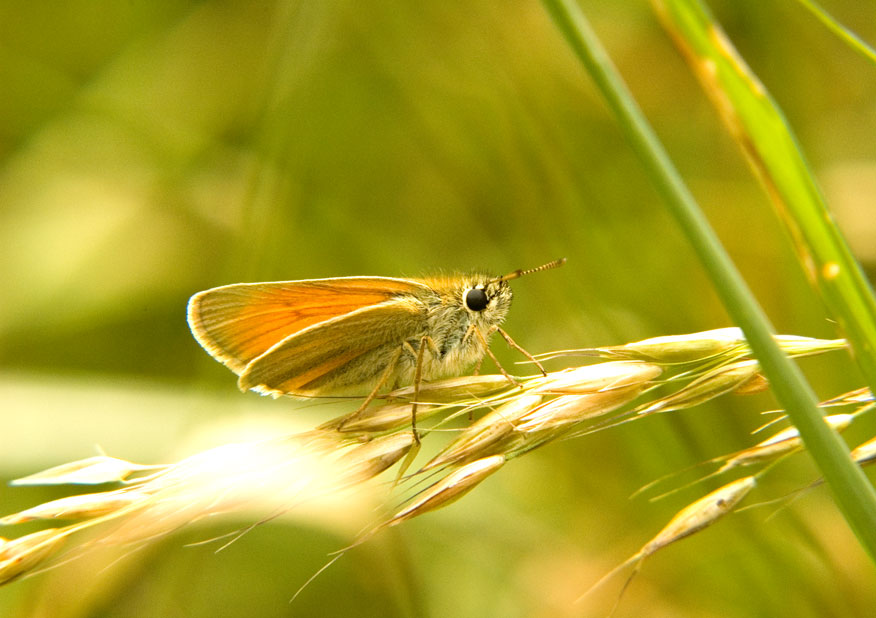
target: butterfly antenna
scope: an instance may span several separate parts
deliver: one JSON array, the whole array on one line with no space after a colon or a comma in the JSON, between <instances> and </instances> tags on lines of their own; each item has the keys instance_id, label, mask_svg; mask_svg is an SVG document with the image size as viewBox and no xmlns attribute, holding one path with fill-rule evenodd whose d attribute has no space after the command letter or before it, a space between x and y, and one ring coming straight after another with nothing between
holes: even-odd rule
<instances>
[{"instance_id":1,"label":"butterfly antenna","mask_svg":"<svg viewBox=\"0 0 876 618\"><path fill-rule=\"evenodd\" d=\"M566 262L566 258L561 258L535 268L527 269L519 269L497 279L495 281L506 281L518 278L525 275L545 270L556 268L562 265Z\"/></svg>"}]
</instances>

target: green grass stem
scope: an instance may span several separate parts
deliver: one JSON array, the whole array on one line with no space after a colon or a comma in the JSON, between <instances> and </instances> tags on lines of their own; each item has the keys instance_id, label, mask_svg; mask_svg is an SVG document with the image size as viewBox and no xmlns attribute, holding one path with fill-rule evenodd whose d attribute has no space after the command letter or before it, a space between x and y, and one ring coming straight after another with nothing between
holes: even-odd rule
<instances>
[{"instance_id":1,"label":"green grass stem","mask_svg":"<svg viewBox=\"0 0 876 618\"><path fill-rule=\"evenodd\" d=\"M800 432L803 441L827 480L847 521L872 559L876 561L876 493L859 468L850 460L848 448L839 436L824 423L814 394L799 370L781 351L772 338L772 327L729 257L589 25L586 18L574 0L542 0L545 6L575 54L582 63L618 120L620 127L645 167L646 171L705 267L731 317L742 329L771 384L776 397Z\"/></svg>"}]
</instances>

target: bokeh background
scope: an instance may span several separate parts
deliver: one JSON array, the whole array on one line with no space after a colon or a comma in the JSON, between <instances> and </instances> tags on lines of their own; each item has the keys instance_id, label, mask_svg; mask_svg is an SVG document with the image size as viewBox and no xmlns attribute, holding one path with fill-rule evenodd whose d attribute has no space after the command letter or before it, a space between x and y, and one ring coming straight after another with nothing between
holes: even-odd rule
<instances>
[{"instance_id":1,"label":"bokeh background","mask_svg":"<svg viewBox=\"0 0 876 618\"><path fill-rule=\"evenodd\" d=\"M536 0L429 3L395 1L247 2L134 0L109 3L3 1L0 12L0 476L4 481L102 450L142 463L171 461L226 441L309 428L332 413L237 392L233 375L199 349L185 326L185 301L199 289L232 282L370 274L405 276L478 268L501 273L567 256L566 267L515 282L515 304L506 329L531 352L610 344L730 325L711 287L584 74ZM636 550L706 487L694 487L663 502L629 501L629 493L658 476L755 443L750 433L775 402L766 394L728 398L692 410L549 446L511 463L462 501L383 534L339 560L290 605L295 590L374 516L369 507L289 516L258 528L218 554L215 545L187 547L241 524L232 522L197 525L119 558L99 553L0 589L0 616L603 616L615 600L619 578L586 605L571 604L593 581ZM873 568L821 488L770 517L772 506L749 510L654 556L627 592L617 616L864 616L876 603ZM839 334L808 285L764 193L645 3L583 1L583 8L779 332L831 338ZM876 72L793 1L710 1L733 42L784 109L849 241L869 273L876 265L876 139ZM836 355L802 362L816 390L824 399L863 384L850 359ZM784 495L817 475L804 454L778 468L748 500L752 503ZM850 0L825 0L826 9L866 40L876 41L873 7ZM56 490L0 487L3 514L64 494ZM848 435L853 442L874 434L865 424ZM500 343L496 354L508 365L518 359Z\"/></svg>"}]
</instances>

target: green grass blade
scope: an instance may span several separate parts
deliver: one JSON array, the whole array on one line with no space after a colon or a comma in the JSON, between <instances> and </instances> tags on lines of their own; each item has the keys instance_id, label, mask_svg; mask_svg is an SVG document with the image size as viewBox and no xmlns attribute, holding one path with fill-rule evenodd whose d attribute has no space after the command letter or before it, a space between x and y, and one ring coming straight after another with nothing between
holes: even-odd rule
<instances>
[{"instance_id":1,"label":"green grass blade","mask_svg":"<svg viewBox=\"0 0 876 618\"><path fill-rule=\"evenodd\" d=\"M798 0L799 3L811 13L826 27L848 45L872 63L876 65L876 52L865 42L838 22L819 5L812 0Z\"/></svg>"},{"instance_id":2,"label":"green grass blade","mask_svg":"<svg viewBox=\"0 0 876 618\"><path fill-rule=\"evenodd\" d=\"M766 188L793 240L799 260L855 351L855 357L871 388L876 392L876 303L870 285L829 213L822 194L783 115L757 78L748 68L703 6L696 0L667 0L655 4L666 28L698 77Z\"/></svg>"},{"instance_id":3,"label":"green grass blade","mask_svg":"<svg viewBox=\"0 0 876 618\"><path fill-rule=\"evenodd\" d=\"M666 203L709 273L730 315L740 325L772 385L775 395L799 430L804 442L834 491L841 510L872 559L876 560L876 494L859 468L850 461L845 443L823 422L813 393L797 367L780 351L772 338L769 322L728 256L608 57L574 0L542 0L563 35L596 84Z\"/></svg>"}]
</instances>

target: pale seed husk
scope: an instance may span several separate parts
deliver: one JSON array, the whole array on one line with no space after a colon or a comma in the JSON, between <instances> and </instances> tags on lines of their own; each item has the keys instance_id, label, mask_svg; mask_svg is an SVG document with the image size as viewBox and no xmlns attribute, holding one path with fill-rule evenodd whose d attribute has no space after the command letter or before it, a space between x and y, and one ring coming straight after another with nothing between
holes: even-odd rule
<instances>
[{"instance_id":1,"label":"pale seed husk","mask_svg":"<svg viewBox=\"0 0 876 618\"><path fill-rule=\"evenodd\" d=\"M636 384L647 383L657 378L663 371L657 364L635 361L615 361L577 367L551 373L544 377L537 378L527 384L527 390L541 394L582 394L595 393Z\"/></svg>"},{"instance_id":2,"label":"pale seed husk","mask_svg":"<svg viewBox=\"0 0 876 618\"><path fill-rule=\"evenodd\" d=\"M387 521L386 526L394 526L406 520L430 511L449 505L470 491L486 478L501 467L505 462L505 458L501 455L493 455L467 464L455 470L437 482L421 492L406 506L396 513Z\"/></svg>"},{"instance_id":3,"label":"pale seed husk","mask_svg":"<svg viewBox=\"0 0 876 618\"><path fill-rule=\"evenodd\" d=\"M37 520L75 520L93 518L110 514L135 504L149 495L130 489L123 489L114 491L70 496L51 501L11 515L0 518L0 524L5 525L17 524Z\"/></svg>"},{"instance_id":4,"label":"pale seed husk","mask_svg":"<svg viewBox=\"0 0 876 618\"><path fill-rule=\"evenodd\" d=\"M166 467L161 465L140 465L116 458L100 455L52 467L46 470L11 481L11 485L46 485L69 484L99 484L123 481L135 472L160 469Z\"/></svg>"},{"instance_id":5,"label":"pale seed husk","mask_svg":"<svg viewBox=\"0 0 876 618\"><path fill-rule=\"evenodd\" d=\"M656 412L667 412L695 406L738 388L759 375L759 364L754 359L736 362L719 368L707 373L673 394L658 400L641 410L639 414L648 414Z\"/></svg>"},{"instance_id":6,"label":"pale seed husk","mask_svg":"<svg viewBox=\"0 0 876 618\"><path fill-rule=\"evenodd\" d=\"M453 441L431 460L422 467L423 471L450 464L464 463L509 450L523 438L515 429L515 425L521 417L538 405L544 399L539 395L520 395L485 415L463 430Z\"/></svg>"},{"instance_id":7,"label":"pale seed husk","mask_svg":"<svg viewBox=\"0 0 876 618\"><path fill-rule=\"evenodd\" d=\"M851 458L860 465L868 464L876 460L876 436L854 448L851 452Z\"/></svg>"},{"instance_id":8,"label":"pale seed husk","mask_svg":"<svg viewBox=\"0 0 876 618\"><path fill-rule=\"evenodd\" d=\"M414 444L414 438L412 432L402 432L373 439L366 443L355 447L351 450L344 453L344 457L355 470L355 475L364 480L376 476L392 466L408 453Z\"/></svg>"},{"instance_id":9,"label":"pale seed husk","mask_svg":"<svg viewBox=\"0 0 876 618\"><path fill-rule=\"evenodd\" d=\"M58 549L66 537L66 533L61 530L53 529L46 529L12 540L4 540L0 545L0 585L7 583L28 572L41 563Z\"/></svg>"},{"instance_id":10,"label":"pale seed husk","mask_svg":"<svg viewBox=\"0 0 876 618\"><path fill-rule=\"evenodd\" d=\"M746 341L740 328L731 327L689 334L655 337L619 346L612 346L596 350L609 356L673 364L700 361L736 350L745 345Z\"/></svg>"},{"instance_id":11,"label":"pale seed husk","mask_svg":"<svg viewBox=\"0 0 876 618\"><path fill-rule=\"evenodd\" d=\"M802 442L798 430L793 426L779 432L767 439L747 449L742 450L730 458L718 471L718 474L737 467L759 463L793 451L802 447ZM837 414L824 417L824 421L836 431L843 431L853 422L854 416L850 414Z\"/></svg>"},{"instance_id":12,"label":"pale seed husk","mask_svg":"<svg viewBox=\"0 0 876 618\"><path fill-rule=\"evenodd\" d=\"M512 385L505 376L498 374L486 374L488 375L465 376L450 378L433 382L424 382L420 384L417 396L418 401L429 403L437 403L452 402L471 398L487 396L508 388ZM417 390L413 385L394 390L385 396L389 399L402 399L408 401L412 400Z\"/></svg>"},{"instance_id":13,"label":"pale seed husk","mask_svg":"<svg viewBox=\"0 0 876 618\"><path fill-rule=\"evenodd\" d=\"M331 428L346 433L380 433L403 427L411 423L412 415L412 403L407 402L403 403L392 403L367 409L358 414L337 419L323 426L325 428ZM417 422L423 421L441 410L441 406L425 404L418 404L416 412L416 418Z\"/></svg>"},{"instance_id":14,"label":"pale seed husk","mask_svg":"<svg viewBox=\"0 0 876 618\"><path fill-rule=\"evenodd\" d=\"M717 489L684 508L672 518L668 524L650 541L643 548L640 552L642 556L647 556L672 543L697 532L710 525L734 509L739 502L756 486L756 478L752 476L746 476L725 485Z\"/></svg>"},{"instance_id":15,"label":"pale seed husk","mask_svg":"<svg viewBox=\"0 0 876 618\"><path fill-rule=\"evenodd\" d=\"M646 385L642 384L634 384L607 391L582 395L563 395L548 401L522 417L515 427L519 431L525 433L540 432L548 430L565 429L580 422L609 414L633 400L643 391Z\"/></svg>"}]
</instances>

